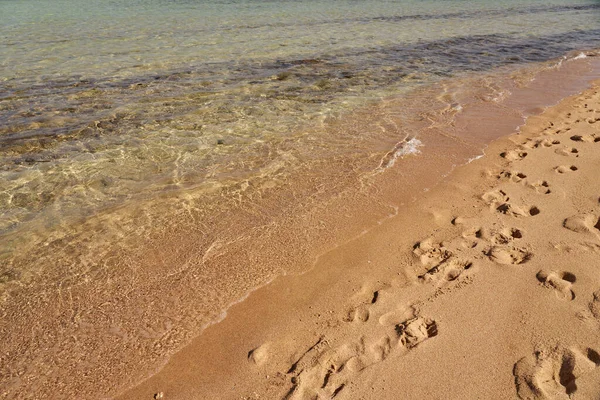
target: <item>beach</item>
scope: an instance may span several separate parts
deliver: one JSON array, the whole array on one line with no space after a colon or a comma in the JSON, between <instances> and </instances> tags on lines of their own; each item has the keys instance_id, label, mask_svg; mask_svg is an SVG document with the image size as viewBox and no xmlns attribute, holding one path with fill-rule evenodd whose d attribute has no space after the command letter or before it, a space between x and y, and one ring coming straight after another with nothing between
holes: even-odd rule
<instances>
[{"instance_id":1,"label":"beach","mask_svg":"<svg viewBox=\"0 0 600 400\"><path fill-rule=\"evenodd\" d=\"M529 119L518 133L494 141L486 150L486 155L454 170L446 179L421 194L401 213L361 236L322 256L312 270L300 276L281 278L250 295L248 299L232 307L223 321L212 326L174 357L158 374L118 398L144 399L163 394L165 398L395 399L400 398L594 399L600 394L599 379L600 369L598 252L600 248L600 187L597 176L600 165L600 90L595 86Z\"/></svg>"},{"instance_id":2,"label":"beach","mask_svg":"<svg viewBox=\"0 0 600 400\"><path fill-rule=\"evenodd\" d=\"M600 62L600 5L590 0L415 1L338 2L243 0L96 2L83 5L76 1L6 0L0 3L0 250L0 399L175 399L596 398L599 355L596 264L599 245L598 130Z\"/></svg>"}]
</instances>

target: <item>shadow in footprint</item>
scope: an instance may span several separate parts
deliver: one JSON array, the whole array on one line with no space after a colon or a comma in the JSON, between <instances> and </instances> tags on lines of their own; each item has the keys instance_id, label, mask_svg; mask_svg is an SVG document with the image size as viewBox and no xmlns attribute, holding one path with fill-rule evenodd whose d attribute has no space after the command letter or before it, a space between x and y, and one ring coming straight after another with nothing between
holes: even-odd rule
<instances>
[{"instance_id":1,"label":"shadow in footprint","mask_svg":"<svg viewBox=\"0 0 600 400\"><path fill-rule=\"evenodd\" d=\"M531 356L523 358L516 363L513 370L518 397L522 399L546 399L568 398L577 391L577 379L593 370L597 367L600 356L595 350L589 349L584 353L574 348L557 348L550 352L539 351Z\"/></svg>"},{"instance_id":2,"label":"shadow in footprint","mask_svg":"<svg viewBox=\"0 0 600 400\"><path fill-rule=\"evenodd\" d=\"M522 264L528 261L532 258L532 254L524 249L513 247L495 246L483 253L487 256L493 261L499 264L508 265L515 265Z\"/></svg>"},{"instance_id":3,"label":"shadow in footprint","mask_svg":"<svg viewBox=\"0 0 600 400\"><path fill-rule=\"evenodd\" d=\"M581 233L592 233L598 236L600 229L600 216L593 214L578 214L565 219L563 223L564 227L574 232Z\"/></svg>"},{"instance_id":4,"label":"shadow in footprint","mask_svg":"<svg viewBox=\"0 0 600 400\"><path fill-rule=\"evenodd\" d=\"M518 151L513 151L504 152L500 153L501 157L510 161L513 161L525 158L528 154L527 152L522 151Z\"/></svg>"},{"instance_id":5,"label":"shadow in footprint","mask_svg":"<svg viewBox=\"0 0 600 400\"><path fill-rule=\"evenodd\" d=\"M559 166L554 168L555 172L562 174L566 173L570 171L573 172L578 170L578 168L576 166L572 165L570 166Z\"/></svg>"},{"instance_id":6,"label":"shadow in footprint","mask_svg":"<svg viewBox=\"0 0 600 400\"><path fill-rule=\"evenodd\" d=\"M594 350L590 348L588 348L587 351L587 355L588 359L598 366L600 365L600 354Z\"/></svg>"},{"instance_id":7,"label":"shadow in footprint","mask_svg":"<svg viewBox=\"0 0 600 400\"><path fill-rule=\"evenodd\" d=\"M549 194L552 192L549 188L550 184L546 181L539 181L529 186L535 189L538 193L545 194Z\"/></svg>"},{"instance_id":8,"label":"shadow in footprint","mask_svg":"<svg viewBox=\"0 0 600 400\"><path fill-rule=\"evenodd\" d=\"M575 298L575 294L572 289L572 285L576 282L576 278L575 274L568 272L558 272L552 271L548 272L544 270L540 270L536 275L537 280L545 287L552 288L556 291L557 296L562 299L570 301Z\"/></svg>"},{"instance_id":9,"label":"shadow in footprint","mask_svg":"<svg viewBox=\"0 0 600 400\"><path fill-rule=\"evenodd\" d=\"M535 216L541 213L538 207L534 206L530 208L529 213L531 216Z\"/></svg>"},{"instance_id":10,"label":"shadow in footprint","mask_svg":"<svg viewBox=\"0 0 600 400\"><path fill-rule=\"evenodd\" d=\"M571 283L575 283L576 281L576 277L573 273L567 272L562 272L560 276L561 278L562 279L566 281Z\"/></svg>"},{"instance_id":11,"label":"shadow in footprint","mask_svg":"<svg viewBox=\"0 0 600 400\"><path fill-rule=\"evenodd\" d=\"M564 354L562 362L559 372L559 382L565 389L566 394L569 395L573 393L577 390L576 377L573 372L575 368L575 362L574 358Z\"/></svg>"},{"instance_id":12,"label":"shadow in footprint","mask_svg":"<svg viewBox=\"0 0 600 400\"><path fill-rule=\"evenodd\" d=\"M417 317L395 326L395 330L401 343L407 348L410 349L414 347L429 338L437 336L438 332L437 323L433 320L426 319L421 317Z\"/></svg>"}]
</instances>

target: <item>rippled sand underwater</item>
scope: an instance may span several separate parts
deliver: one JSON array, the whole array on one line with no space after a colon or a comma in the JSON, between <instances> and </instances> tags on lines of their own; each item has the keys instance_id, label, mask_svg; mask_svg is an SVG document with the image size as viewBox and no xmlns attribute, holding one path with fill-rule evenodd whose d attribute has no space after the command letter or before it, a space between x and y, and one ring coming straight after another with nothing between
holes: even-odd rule
<instances>
[{"instance_id":1,"label":"rippled sand underwater","mask_svg":"<svg viewBox=\"0 0 600 400\"><path fill-rule=\"evenodd\" d=\"M548 1L460 2L455 1L285 2L101 1L83 5L76 2L3 1L0 5L0 204L0 295L6 351L11 354L4 364L8 393L50 393L57 379L68 388L107 394L155 369L163 359L221 315L228 305L280 273L299 272L309 266L314 256L353 231L334 234L338 221L328 207L350 214L363 207L353 229L398 211L376 196L378 175L429 127L451 127L456 115L471 104L501 102L513 86L526 85L538 73L600 46L599 3ZM106 368L92 385L81 377L96 368L101 359ZM78 365L80 355L90 353L94 360ZM126 369L139 375L123 375L122 381L112 379ZM469 149L477 154L483 138Z\"/></svg>"},{"instance_id":2,"label":"rippled sand underwater","mask_svg":"<svg viewBox=\"0 0 600 400\"><path fill-rule=\"evenodd\" d=\"M594 47L598 39L598 3L524 2L386 2L321 4L317 2L216 2L100 2L83 6L67 1L48 4L9 1L2 3L4 45L0 47L2 86L0 132L3 166L0 183L4 189L0 205L4 211L0 229L7 233L38 217L51 226L65 217L85 217L105 207L182 188L204 186L209 190L256 176L257 172L274 163L303 163L315 157L323 159L359 149L371 151L372 142L380 140L377 133L366 132L363 137L317 132L325 121L342 117L351 110L441 79L508 65L549 60L574 49Z\"/></svg>"}]
</instances>

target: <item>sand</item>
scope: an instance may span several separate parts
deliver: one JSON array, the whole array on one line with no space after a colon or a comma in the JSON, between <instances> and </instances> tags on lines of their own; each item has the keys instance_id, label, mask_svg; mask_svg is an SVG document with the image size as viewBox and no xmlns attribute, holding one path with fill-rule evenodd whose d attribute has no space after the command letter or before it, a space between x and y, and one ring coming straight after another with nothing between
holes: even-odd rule
<instances>
[{"instance_id":1,"label":"sand","mask_svg":"<svg viewBox=\"0 0 600 400\"><path fill-rule=\"evenodd\" d=\"M527 121L518 134L496 140L487 147L485 156L457 169L439 184L416 196L416 201L376 228L322 256L313 270L301 275L280 278L231 308L223 321L211 327L172 358L159 373L119 397L123 399L460 399L600 399L600 158L600 91L597 85L579 95L571 97Z\"/></svg>"}]
</instances>

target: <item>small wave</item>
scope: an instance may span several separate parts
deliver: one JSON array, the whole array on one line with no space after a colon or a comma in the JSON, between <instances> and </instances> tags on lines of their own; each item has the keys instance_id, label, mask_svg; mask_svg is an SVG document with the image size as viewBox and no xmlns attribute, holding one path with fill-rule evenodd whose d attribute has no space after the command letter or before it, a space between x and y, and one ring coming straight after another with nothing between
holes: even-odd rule
<instances>
[{"instance_id":1,"label":"small wave","mask_svg":"<svg viewBox=\"0 0 600 400\"><path fill-rule=\"evenodd\" d=\"M469 164L473 162L474 161L481 159L483 156L484 158L484 154L479 155L474 157L472 157L468 159L467 164Z\"/></svg>"},{"instance_id":2,"label":"small wave","mask_svg":"<svg viewBox=\"0 0 600 400\"><path fill-rule=\"evenodd\" d=\"M408 155L412 154L416 154L420 153L419 148L423 146L423 143L419 140L415 138L410 138L412 139L406 140L406 139L400 142L389 152L383 157L377 170L384 170L393 166L398 158L402 158Z\"/></svg>"}]
</instances>

